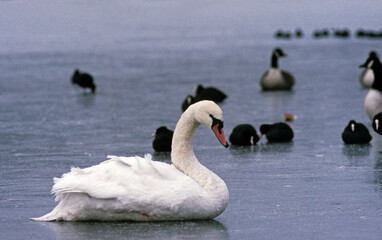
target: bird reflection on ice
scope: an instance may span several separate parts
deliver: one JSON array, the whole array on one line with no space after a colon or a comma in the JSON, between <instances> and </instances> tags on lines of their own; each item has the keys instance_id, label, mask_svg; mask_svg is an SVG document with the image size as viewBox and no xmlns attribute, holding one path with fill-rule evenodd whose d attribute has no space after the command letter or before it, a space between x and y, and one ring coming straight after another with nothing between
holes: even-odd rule
<instances>
[{"instance_id":1,"label":"bird reflection on ice","mask_svg":"<svg viewBox=\"0 0 382 240\"><path fill-rule=\"evenodd\" d=\"M364 158L370 155L371 144L344 144L344 145L342 148L342 153L348 158L351 163L355 160Z\"/></svg>"},{"instance_id":2,"label":"bird reflection on ice","mask_svg":"<svg viewBox=\"0 0 382 240\"><path fill-rule=\"evenodd\" d=\"M57 239L70 239L74 240L81 239L135 239L171 239L175 237L178 239L196 239L201 240L206 239L229 240L229 234L225 226L216 220L209 220L209 221L159 222L41 222L40 224L54 231Z\"/></svg>"}]
</instances>

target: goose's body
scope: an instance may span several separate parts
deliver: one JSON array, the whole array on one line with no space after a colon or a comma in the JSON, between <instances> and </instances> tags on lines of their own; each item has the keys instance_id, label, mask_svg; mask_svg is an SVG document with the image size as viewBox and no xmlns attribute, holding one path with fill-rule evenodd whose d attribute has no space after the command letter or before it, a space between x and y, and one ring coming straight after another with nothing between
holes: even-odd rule
<instances>
[{"instance_id":1,"label":"goose's body","mask_svg":"<svg viewBox=\"0 0 382 240\"><path fill-rule=\"evenodd\" d=\"M367 114L370 119L373 119L374 115L382 111L382 92L378 90L374 89L370 89L367 94L365 98L365 104L364 102L365 108L365 110Z\"/></svg>"},{"instance_id":2,"label":"goose's body","mask_svg":"<svg viewBox=\"0 0 382 240\"><path fill-rule=\"evenodd\" d=\"M374 78L374 73L372 69L368 67L366 67L361 73L359 80L362 86L368 88L370 88L372 85L374 81L375 77ZM373 58L378 55L375 53L377 52L371 51L369 54L369 55L368 59Z\"/></svg>"},{"instance_id":3,"label":"goose's body","mask_svg":"<svg viewBox=\"0 0 382 240\"><path fill-rule=\"evenodd\" d=\"M288 124L281 122L277 123L271 124L264 124L260 126L260 129L261 135L266 135L267 140L270 142L285 142L293 140L294 134L292 129Z\"/></svg>"},{"instance_id":4,"label":"goose's body","mask_svg":"<svg viewBox=\"0 0 382 240\"><path fill-rule=\"evenodd\" d=\"M367 68L362 71L359 80L360 82L363 87L370 88L372 85L374 81L374 75L373 70Z\"/></svg>"},{"instance_id":5,"label":"goose's body","mask_svg":"<svg viewBox=\"0 0 382 240\"><path fill-rule=\"evenodd\" d=\"M126 220L141 221L186 220L211 219L222 213L227 206L229 195L227 187L222 179L199 163L192 150L192 141L195 130L201 124L211 127L221 143L227 147L228 143L223 135L222 110L214 103L209 101L203 101L190 107L183 114L178 123L174 132L171 156L173 165L154 161L147 154L145 158L137 157L125 157L109 156L109 160L85 169L74 168L69 172L56 180L51 192L56 195L56 199L59 203L53 211L39 218L33 219L39 221L79 221L83 220L116 221Z\"/></svg>"},{"instance_id":6,"label":"goose's body","mask_svg":"<svg viewBox=\"0 0 382 240\"><path fill-rule=\"evenodd\" d=\"M342 138L345 143L352 144L362 144L369 143L372 139L372 137L369 132L366 126L361 123L360 123L355 122L357 121L351 120L345 128L342 134Z\"/></svg>"},{"instance_id":7,"label":"goose's body","mask_svg":"<svg viewBox=\"0 0 382 240\"><path fill-rule=\"evenodd\" d=\"M248 124L240 124L235 127L229 137L231 144L241 146L247 146L254 145L259 141L259 137L257 134L256 130L252 125Z\"/></svg>"},{"instance_id":8,"label":"goose's body","mask_svg":"<svg viewBox=\"0 0 382 240\"><path fill-rule=\"evenodd\" d=\"M378 57L379 56L375 56L371 57L362 65L359 67L369 68L373 70L375 79L372 85L365 98L364 104L366 113L367 113L368 117L372 120L374 116L380 112L382 112L382 65Z\"/></svg>"},{"instance_id":9,"label":"goose's body","mask_svg":"<svg viewBox=\"0 0 382 240\"><path fill-rule=\"evenodd\" d=\"M277 48L273 51L271 59L271 68L265 72L261 78L260 83L263 91L278 90L291 90L295 83L295 80L292 74L286 71L282 70L278 68L278 59L281 57L287 56L286 55L281 49Z\"/></svg>"}]
</instances>

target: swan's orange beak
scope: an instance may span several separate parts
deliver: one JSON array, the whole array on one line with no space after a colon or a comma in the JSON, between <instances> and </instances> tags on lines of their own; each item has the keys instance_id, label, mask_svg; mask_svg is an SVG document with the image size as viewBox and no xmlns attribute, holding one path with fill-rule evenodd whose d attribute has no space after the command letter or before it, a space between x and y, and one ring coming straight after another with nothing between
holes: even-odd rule
<instances>
[{"instance_id":1,"label":"swan's orange beak","mask_svg":"<svg viewBox=\"0 0 382 240\"><path fill-rule=\"evenodd\" d=\"M224 133L223 129L218 125L220 124L215 124L212 128L212 129L219 141L224 147L228 148L229 146L229 144L224 134Z\"/></svg>"}]
</instances>

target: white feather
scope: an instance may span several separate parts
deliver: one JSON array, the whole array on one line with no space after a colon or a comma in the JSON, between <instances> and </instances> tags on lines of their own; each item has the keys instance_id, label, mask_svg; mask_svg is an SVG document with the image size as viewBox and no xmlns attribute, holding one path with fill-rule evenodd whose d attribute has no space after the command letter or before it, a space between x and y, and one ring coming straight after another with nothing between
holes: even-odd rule
<instances>
[{"instance_id":1,"label":"white feather","mask_svg":"<svg viewBox=\"0 0 382 240\"><path fill-rule=\"evenodd\" d=\"M213 113L222 118L221 110L217 105L209 101L203 101L188 108L179 121L174 133L174 137L179 140L173 145L172 160L176 165L153 161L150 154L143 157L128 157L108 156L107 160L97 165L82 169L73 167L69 173L63 174L61 178L55 178L52 193L56 195L56 201L60 202L51 212L39 218L32 219L38 221L57 221L100 220L104 221L115 220L126 220L143 221L168 220L210 219L215 217L224 211L228 203L228 190L223 180L200 164L192 153L192 137L198 124L189 124L195 121L197 115L201 122L207 126L211 120L208 114Z\"/></svg>"}]
</instances>

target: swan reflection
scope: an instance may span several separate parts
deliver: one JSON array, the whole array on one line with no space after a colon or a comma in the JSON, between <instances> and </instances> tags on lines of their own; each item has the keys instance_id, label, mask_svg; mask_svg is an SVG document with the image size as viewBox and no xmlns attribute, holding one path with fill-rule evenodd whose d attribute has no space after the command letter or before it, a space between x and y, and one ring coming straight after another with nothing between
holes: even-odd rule
<instances>
[{"instance_id":1,"label":"swan reflection","mask_svg":"<svg viewBox=\"0 0 382 240\"><path fill-rule=\"evenodd\" d=\"M54 231L57 240L64 239L78 240L95 239L178 239L183 239L214 240L229 240L229 234L225 226L216 220L209 220L207 221L191 221L157 222L41 222L40 224Z\"/></svg>"}]
</instances>

